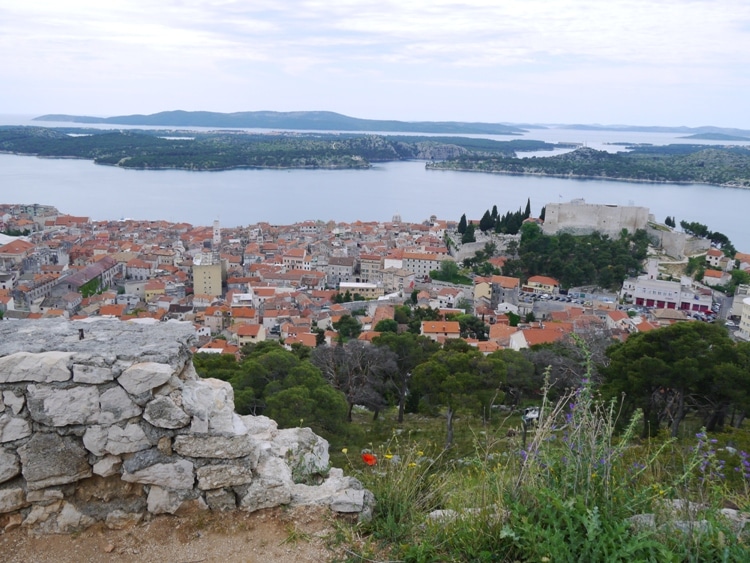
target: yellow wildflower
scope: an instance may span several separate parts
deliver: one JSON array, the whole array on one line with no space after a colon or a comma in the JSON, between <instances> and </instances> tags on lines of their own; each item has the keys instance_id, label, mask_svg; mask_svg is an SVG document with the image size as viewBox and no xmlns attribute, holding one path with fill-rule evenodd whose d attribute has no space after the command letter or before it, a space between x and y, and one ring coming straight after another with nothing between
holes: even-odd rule
<instances>
[{"instance_id":1,"label":"yellow wildflower","mask_svg":"<svg viewBox=\"0 0 750 563\"><path fill-rule=\"evenodd\" d=\"M347 454L348 453L348 449L346 448L344 448L341 450L343 454Z\"/></svg>"}]
</instances>

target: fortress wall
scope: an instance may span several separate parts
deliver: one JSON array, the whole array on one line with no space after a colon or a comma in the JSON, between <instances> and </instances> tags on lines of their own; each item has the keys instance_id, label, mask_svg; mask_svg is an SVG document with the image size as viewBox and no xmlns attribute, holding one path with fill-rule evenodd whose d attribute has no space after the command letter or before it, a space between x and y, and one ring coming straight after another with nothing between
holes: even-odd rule
<instances>
[{"instance_id":1,"label":"fortress wall","mask_svg":"<svg viewBox=\"0 0 750 563\"><path fill-rule=\"evenodd\" d=\"M567 203L550 203L545 206L545 221L543 227L543 232L548 235L564 232L580 235L598 232L612 236L619 235L623 228L632 233L637 230L646 228L649 218L649 209L644 207L588 204L582 202L571 202Z\"/></svg>"},{"instance_id":2,"label":"fortress wall","mask_svg":"<svg viewBox=\"0 0 750 563\"><path fill-rule=\"evenodd\" d=\"M192 365L190 348L195 333L191 324L172 322L147 325L106 320L91 322L52 320L0 322L0 526L7 530L21 525L46 533L68 533L101 521L114 528L132 525L155 514L172 514L199 509L251 511L283 505L328 505L335 512L356 513L365 518L371 513L373 497L358 481L329 466L328 443L306 428L280 430L270 418L236 415L231 385L220 380L199 378Z\"/></svg>"},{"instance_id":3,"label":"fortress wall","mask_svg":"<svg viewBox=\"0 0 750 563\"><path fill-rule=\"evenodd\" d=\"M668 255L678 259L693 255L707 252L710 247L710 240L692 236L682 232L674 231L666 231L649 227L646 231L652 240L657 242L656 246L660 248Z\"/></svg>"}]
</instances>

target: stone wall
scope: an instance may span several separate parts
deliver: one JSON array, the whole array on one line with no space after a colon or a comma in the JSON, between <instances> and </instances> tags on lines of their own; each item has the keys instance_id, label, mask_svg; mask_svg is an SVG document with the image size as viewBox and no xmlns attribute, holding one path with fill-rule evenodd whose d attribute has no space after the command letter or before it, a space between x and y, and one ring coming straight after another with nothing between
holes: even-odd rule
<instances>
[{"instance_id":1,"label":"stone wall","mask_svg":"<svg viewBox=\"0 0 750 563\"><path fill-rule=\"evenodd\" d=\"M194 330L190 323L139 324L105 320L93 322L39 321L0 321L0 526L6 529L25 525L42 532L69 533L101 520L111 527L128 526L152 515L202 509L251 511L283 505L328 505L333 511L368 516L374 502L371 494L355 479L344 476L342 470L329 468L328 443L306 428L279 430L275 422L265 417L240 416L235 413L231 385L217 379L199 379L190 361Z\"/></svg>"},{"instance_id":2,"label":"stone wall","mask_svg":"<svg viewBox=\"0 0 750 563\"><path fill-rule=\"evenodd\" d=\"M665 230L649 225L647 232L654 245L661 249L666 254L677 259L683 259L688 256L705 253L710 249L710 240L690 235L685 233L672 230Z\"/></svg>"},{"instance_id":3,"label":"stone wall","mask_svg":"<svg viewBox=\"0 0 750 563\"><path fill-rule=\"evenodd\" d=\"M543 227L544 234L551 235L562 233L569 233L575 235L582 235L597 232L617 237L624 228L632 233L639 229L645 229L649 219L649 209L644 207L591 204L587 204L582 200L574 200L568 203L548 203L545 207L545 219Z\"/></svg>"}]
</instances>

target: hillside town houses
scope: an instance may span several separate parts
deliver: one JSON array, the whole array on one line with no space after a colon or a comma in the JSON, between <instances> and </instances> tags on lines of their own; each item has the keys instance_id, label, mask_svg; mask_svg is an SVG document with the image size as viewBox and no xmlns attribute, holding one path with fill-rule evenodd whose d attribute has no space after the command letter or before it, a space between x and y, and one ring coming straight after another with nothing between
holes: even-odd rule
<instances>
[{"instance_id":1,"label":"hillside town houses","mask_svg":"<svg viewBox=\"0 0 750 563\"><path fill-rule=\"evenodd\" d=\"M519 349L556 341L576 332L607 331L616 338L680 321L695 320L693 315L710 313L714 305L710 285L721 285L735 267L750 269L750 255L738 253L734 260L712 247L705 251L706 269L702 279L660 279L657 263L649 263L645 275L626 280L615 300L573 299L554 278L536 275L526 280L503 275L475 276L471 287L433 281L430 276L445 260L456 260L445 237L456 229L456 223L432 217L421 224L400 221L343 223L310 221L288 225L255 224L243 227L200 226L162 221L97 221L61 213L49 205L0 204L0 232L27 232L24 236L0 235L0 313L6 323L15 319L62 317L72 319L102 317L138 322L187 321L194 324L202 352L237 353L243 345L273 339L309 347L338 339L333 324L345 315L356 315L363 329L360 338L371 342L378 322L395 317L395 307L406 301L443 312L441 321L424 321L421 334L439 341L462 336L459 324L448 315L469 312L488 324L488 340L478 341L472 333L462 337L486 353L503 348ZM741 285L729 314L738 317L738 337L750 339L750 288ZM536 301L547 301L554 306L528 320ZM492 263L501 267L505 258L496 255ZM511 326L511 318L517 315L522 321Z\"/></svg>"}]
</instances>

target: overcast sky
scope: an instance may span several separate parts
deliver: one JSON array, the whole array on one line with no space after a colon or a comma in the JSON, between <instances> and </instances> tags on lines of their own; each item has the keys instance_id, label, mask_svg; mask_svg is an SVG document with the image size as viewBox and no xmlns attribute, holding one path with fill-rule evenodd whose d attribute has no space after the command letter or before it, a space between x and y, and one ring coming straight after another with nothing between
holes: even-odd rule
<instances>
[{"instance_id":1,"label":"overcast sky","mask_svg":"<svg viewBox=\"0 0 750 563\"><path fill-rule=\"evenodd\" d=\"M750 127L750 0L472 0L467 2L436 0L0 0L0 114L64 113L107 116L180 109L228 112L259 110L330 110L357 117L381 119L557 123L584 123Z\"/></svg>"}]
</instances>

